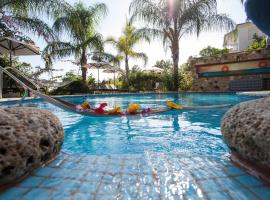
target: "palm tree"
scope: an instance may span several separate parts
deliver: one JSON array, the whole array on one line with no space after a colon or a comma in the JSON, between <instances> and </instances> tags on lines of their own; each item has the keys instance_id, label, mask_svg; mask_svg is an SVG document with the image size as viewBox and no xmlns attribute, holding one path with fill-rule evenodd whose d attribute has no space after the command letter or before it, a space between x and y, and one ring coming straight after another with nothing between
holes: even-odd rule
<instances>
[{"instance_id":1,"label":"palm tree","mask_svg":"<svg viewBox=\"0 0 270 200\"><path fill-rule=\"evenodd\" d=\"M51 30L46 23L39 19L36 15L42 15L46 16L54 17L65 10L69 5L65 1L61 0L0 0L0 30L1 28L0 35L3 36L9 36L16 37L23 40L30 40L30 38L24 36L20 31L37 34L38 36L42 36L46 40L53 38L53 34Z\"/></svg>"},{"instance_id":2,"label":"palm tree","mask_svg":"<svg viewBox=\"0 0 270 200\"><path fill-rule=\"evenodd\" d=\"M88 56L89 50L95 51L103 48L103 43L101 35L95 31L95 29L99 22L101 18L107 14L107 9L106 5L102 3L87 7L81 3L77 3L72 7L64 13L64 15L56 19L53 28L57 35L67 34L69 36L70 42L56 41L51 42L43 51L43 57L48 60L54 59L59 59L73 55L74 55L76 60L79 60L80 66L81 68L83 81L86 81Z\"/></svg>"},{"instance_id":3,"label":"palm tree","mask_svg":"<svg viewBox=\"0 0 270 200\"><path fill-rule=\"evenodd\" d=\"M229 29L233 28L234 24L230 18L226 15L217 13L217 0L162 0L158 1L152 0L133 0L130 6L130 11L132 14L134 20L139 20L146 23L147 27L140 30L145 33L144 34L156 39L160 39L163 41L163 45L170 48L173 62L173 80L174 90L178 90L179 86L179 74L178 70L179 60L179 42L182 37L187 34L195 34L199 35L202 31L206 30L223 29L221 28Z\"/></svg>"},{"instance_id":4,"label":"palm tree","mask_svg":"<svg viewBox=\"0 0 270 200\"><path fill-rule=\"evenodd\" d=\"M146 54L142 52L136 52L134 49L135 45L143 41L151 42L148 36L143 34L138 30L134 27L132 20L127 20L127 21L123 30L122 36L117 39L112 37L107 39L107 42L111 43L116 49L118 53L117 58L125 61L125 65L126 77L128 83L129 71L129 62L130 58L137 59L142 59L146 65L148 58Z\"/></svg>"}]
</instances>

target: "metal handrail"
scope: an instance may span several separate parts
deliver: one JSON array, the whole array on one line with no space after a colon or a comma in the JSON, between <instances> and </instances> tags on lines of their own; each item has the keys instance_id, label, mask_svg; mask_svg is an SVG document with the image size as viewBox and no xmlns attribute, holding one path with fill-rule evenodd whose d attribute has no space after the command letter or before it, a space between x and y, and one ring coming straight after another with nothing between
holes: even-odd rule
<instances>
[{"instance_id":1,"label":"metal handrail","mask_svg":"<svg viewBox=\"0 0 270 200\"><path fill-rule=\"evenodd\" d=\"M29 87L19 79L7 70L7 69L0 66L0 70L2 71L10 77L24 88L24 92L25 91L23 96L19 102L19 105L21 105L23 100L26 98L27 94L27 90L34 91L35 91L35 90ZM25 78L25 75L21 76ZM35 86L36 88L36 84L32 84ZM28 81L28 78L25 79ZM29 81L30 83L33 81ZM39 88L38 86L37 89ZM14 69L13 67L12 69ZM19 73L21 73L20 71Z\"/></svg>"},{"instance_id":2,"label":"metal handrail","mask_svg":"<svg viewBox=\"0 0 270 200\"><path fill-rule=\"evenodd\" d=\"M28 78L30 77L28 77L23 73L17 69L12 67L7 67L5 69L7 70L11 69L21 76L34 86L36 87L37 91L40 91L40 86L38 85L33 81Z\"/></svg>"}]
</instances>

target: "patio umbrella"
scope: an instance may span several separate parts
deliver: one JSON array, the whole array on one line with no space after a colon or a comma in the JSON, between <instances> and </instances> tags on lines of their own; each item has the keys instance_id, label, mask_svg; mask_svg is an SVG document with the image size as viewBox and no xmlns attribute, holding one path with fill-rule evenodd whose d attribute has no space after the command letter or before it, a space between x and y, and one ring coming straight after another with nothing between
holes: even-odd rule
<instances>
[{"instance_id":1,"label":"patio umbrella","mask_svg":"<svg viewBox=\"0 0 270 200\"><path fill-rule=\"evenodd\" d=\"M12 56L19 56L24 55L22 56L31 55L39 55L40 53L39 48L32 44L24 42L12 38L6 37L2 37L4 38L0 38L0 54L3 55L9 55L10 61L10 67L12 67ZM2 98L3 79L3 73L4 72L0 71L0 98Z\"/></svg>"},{"instance_id":2,"label":"patio umbrella","mask_svg":"<svg viewBox=\"0 0 270 200\"><path fill-rule=\"evenodd\" d=\"M90 69L97 69L98 71L98 90L99 88L99 70L101 69L105 69L112 68L112 67L109 63L99 62L97 63L91 63L87 64L87 65L86 67Z\"/></svg>"},{"instance_id":3,"label":"patio umbrella","mask_svg":"<svg viewBox=\"0 0 270 200\"><path fill-rule=\"evenodd\" d=\"M111 67L113 68L109 68L102 71L105 73L113 73L114 75L114 87L116 85L115 82L115 74L118 73L123 73L123 70L118 67Z\"/></svg>"}]
</instances>

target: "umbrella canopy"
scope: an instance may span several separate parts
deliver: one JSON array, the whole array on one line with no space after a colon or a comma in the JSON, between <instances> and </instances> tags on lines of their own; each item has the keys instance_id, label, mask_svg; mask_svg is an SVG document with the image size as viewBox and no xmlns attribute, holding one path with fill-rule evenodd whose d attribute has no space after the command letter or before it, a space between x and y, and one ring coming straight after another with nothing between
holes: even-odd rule
<instances>
[{"instance_id":1,"label":"umbrella canopy","mask_svg":"<svg viewBox=\"0 0 270 200\"><path fill-rule=\"evenodd\" d=\"M40 53L39 48L32 44L24 42L12 38L6 37L2 37L4 38L0 38L0 54L2 55L6 54L10 56L10 66L12 66L12 56L19 56L24 55L22 56L31 55L39 55ZM0 71L0 98L2 98L3 79L3 73L4 72Z\"/></svg>"},{"instance_id":2,"label":"umbrella canopy","mask_svg":"<svg viewBox=\"0 0 270 200\"><path fill-rule=\"evenodd\" d=\"M40 53L40 52L39 48L32 44L26 43L12 38L6 37L2 38L0 38L0 52L2 55L5 54L16 56L29 55L39 55Z\"/></svg>"},{"instance_id":3,"label":"umbrella canopy","mask_svg":"<svg viewBox=\"0 0 270 200\"><path fill-rule=\"evenodd\" d=\"M86 65L87 68L92 69L103 69L112 68L113 66L108 63L100 62L96 63L90 63Z\"/></svg>"},{"instance_id":4,"label":"umbrella canopy","mask_svg":"<svg viewBox=\"0 0 270 200\"><path fill-rule=\"evenodd\" d=\"M108 68L102 71L105 73L121 73L125 72L121 69L117 67L111 67L113 68Z\"/></svg>"},{"instance_id":5,"label":"umbrella canopy","mask_svg":"<svg viewBox=\"0 0 270 200\"><path fill-rule=\"evenodd\" d=\"M124 73L124 71L118 67L113 67L103 70L104 73L113 73L114 75L114 87L116 84L115 77L115 73Z\"/></svg>"},{"instance_id":6,"label":"umbrella canopy","mask_svg":"<svg viewBox=\"0 0 270 200\"><path fill-rule=\"evenodd\" d=\"M100 62L96 63L90 63L86 65L87 68L92 69L97 69L98 71L98 89L99 87L99 70L102 69L106 69L113 68L113 66L108 63L103 62Z\"/></svg>"}]
</instances>

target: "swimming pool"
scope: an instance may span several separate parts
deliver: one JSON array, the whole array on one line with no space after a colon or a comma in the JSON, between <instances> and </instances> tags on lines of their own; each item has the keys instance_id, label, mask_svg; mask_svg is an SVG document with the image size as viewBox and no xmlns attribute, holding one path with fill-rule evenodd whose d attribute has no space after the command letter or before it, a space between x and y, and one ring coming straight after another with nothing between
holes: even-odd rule
<instances>
[{"instance_id":1,"label":"swimming pool","mask_svg":"<svg viewBox=\"0 0 270 200\"><path fill-rule=\"evenodd\" d=\"M155 152L182 153L189 155L222 156L227 154L228 150L226 146L223 142L220 130L220 122L222 117L229 108L202 110L178 111L172 111L162 114L145 117L136 116L124 117L105 117L99 118L83 116L65 111L41 100L34 100L32 101L25 101L23 105L49 110L59 117L64 127L65 133L65 138L63 147L63 151L70 153L103 155L118 154L140 154L146 152ZM251 97L238 96L234 94L217 94L183 93L177 94L173 93L171 94L149 94L123 95L87 96L66 97L65 100L69 101L76 104L80 104L86 99L90 101L92 106L96 106L103 102L107 102L109 107L116 106L127 108L130 102L138 103L144 108L157 108L164 107L166 101L173 101L181 105L196 106L206 106L213 105L230 104L234 105L240 102L252 99ZM9 103L8 105L14 105Z\"/></svg>"},{"instance_id":2,"label":"swimming pool","mask_svg":"<svg viewBox=\"0 0 270 200\"><path fill-rule=\"evenodd\" d=\"M203 199L207 200L212 199L232 200L247 199L269 199L270 193L270 188L262 182L236 166L229 159L229 151L222 139L220 128L220 120L228 108L204 110L180 111L172 111L162 114L145 117L108 117L100 118L88 117L68 112L40 100L24 101L24 105L49 110L59 117L65 129L65 139L62 152L55 161L46 166L36 170L33 174L22 182L0 193L0 199L7 200L12 199L26 200L37 199L41 200L106 199L156 199L160 200L167 199L188 199L192 200ZM150 94L89 96L64 97L65 100L78 104L82 103L86 99L90 101L92 106L105 102L112 106L117 105L126 108L130 102L140 103L142 107L164 107L165 101L173 101L180 104L192 106L203 106L229 104L235 105L240 102L255 99L252 97L238 96L234 94L219 94L181 93L179 94ZM14 106L15 102L0 103L0 106Z\"/></svg>"}]
</instances>

